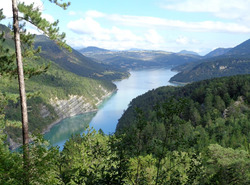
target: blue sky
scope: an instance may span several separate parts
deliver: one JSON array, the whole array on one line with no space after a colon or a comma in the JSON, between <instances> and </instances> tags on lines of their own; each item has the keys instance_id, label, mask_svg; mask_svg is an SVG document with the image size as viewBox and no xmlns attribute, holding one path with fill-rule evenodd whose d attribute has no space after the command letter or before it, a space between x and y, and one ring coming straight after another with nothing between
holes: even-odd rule
<instances>
[{"instance_id":1,"label":"blue sky","mask_svg":"<svg viewBox=\"0 0 250 185\"><path fill-rule=\"evenodd\" d=\"M21 0L27 3L35 2L43 11L44 17L52 21L59 19L59 26L61 31L66 32L68 44L75 48L81 48L89 46L95 46L106 49L125 50L132 48L146 49L151 50L162 50L176 52L183 50L188 50L197 52L202 55L218 47L225 47L223 48L233 47L250 38L250 0L154 0L71 0L71 5L67 10L63 10L53 5L47 0ZM11 8L10 0L1 0L0 8L4 8L4 13L10 18ZM38 33L36 29L29 27L30 32Z\"/></svg>"}]
</instances>

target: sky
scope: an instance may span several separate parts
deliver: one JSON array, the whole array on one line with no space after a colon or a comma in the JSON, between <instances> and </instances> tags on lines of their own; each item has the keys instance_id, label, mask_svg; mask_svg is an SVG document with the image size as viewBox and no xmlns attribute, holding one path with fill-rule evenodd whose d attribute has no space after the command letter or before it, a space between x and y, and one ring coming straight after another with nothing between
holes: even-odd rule
<instances>
[{"instance_id":1,"label":"sky","mask_svg":"<svg viewBox=\"0 0 250 185\"><path fill-rule=\"evenodd\" d=\"M148 50L161 50L173 52L178 52L182 50L194 51L202 55L204 55L213 50L220 47L225 48L234 47L250 38L250 0L71 0L71 4L66 11L49 2L49 0L19 0L29 4L34 2L40 9L43 13L43 17L51 21L59 20L59 27L61 32L65 32L67 43L74 48L78 49L90 46L94 46L106 49L115 50L143 49ZM1 22L5 24L12 21L11 16L11 0L0 0L0 10L2 7L7 19ZM33 33L39 34L42 32L27 24L28 30Z\"/></svg>"}]
</instances>

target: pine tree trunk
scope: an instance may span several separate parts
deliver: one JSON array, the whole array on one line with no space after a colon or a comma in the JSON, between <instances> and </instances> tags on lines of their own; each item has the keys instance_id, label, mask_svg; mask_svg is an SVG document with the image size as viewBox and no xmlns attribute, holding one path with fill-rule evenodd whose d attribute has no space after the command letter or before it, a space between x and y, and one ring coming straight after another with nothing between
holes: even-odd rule
<instances>
[{"instance_id":1,"label":"pine tree trunk","mask_svg":"<svg viewBox=\"0 0 250 185\"><path fill-rule=\"evenodd\" d=\"M24 77L23 66L21 50L21 45L19 28L18 13L17 2L16 0L12 0L13 21L14 37L16 56L16 60L18 69L18 73L19 91L21 104L22 122L23 145L23 155L24 175L24 184L29 184L29 150L28 146L29 142L28 129L28 119L27 106L25 88Z\"/></svg>"}]
</instances>

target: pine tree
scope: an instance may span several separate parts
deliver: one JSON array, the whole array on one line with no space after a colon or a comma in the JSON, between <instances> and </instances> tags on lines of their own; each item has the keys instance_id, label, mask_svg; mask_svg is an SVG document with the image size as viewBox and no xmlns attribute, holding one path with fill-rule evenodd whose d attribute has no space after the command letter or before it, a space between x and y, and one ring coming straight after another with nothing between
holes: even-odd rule
<instances>
[{"instance_id":1,"label":"pine tree","mask_svg":"<svg viewBox=\"0 0 250 185\"><path fill-rule=\"evenodd\" d=\"M26 5L23 3L17 5L17 0L12 0L13 23L14 37L16 57L17 68L19 87L19 91L21 104L22 122L23 144L24 177L24 184L29 184L29 150L28 146L29 142L28 120L27 105L25 87L25 83L24 81L25 77L23 65L23 59L21 43L21 33L20 29L19 20L27 21L35 26L51 39L55 41L60 46L71 50L69 46L65 42L64 37L65 39L65 34L59 34L59 30L57 27L58 21L51 24L47 20L42 18L41 15L42 15L39 9L34 7L34 4ZM33 42L34 37L29 34L25 37L25 33L23 36L25 43L32 49L31 56L37 52L33 48ZM56 0L48 0L51 2L65 9L71 4L69 3L60 3ZM40 71L36 72L33 68L28 73L34 74ZM24 15L21 18L18 14L20 12ZM31 55L26 53L27 56ZM38 49L37 53L40 50Z\"/></svg>"}]
</instances>

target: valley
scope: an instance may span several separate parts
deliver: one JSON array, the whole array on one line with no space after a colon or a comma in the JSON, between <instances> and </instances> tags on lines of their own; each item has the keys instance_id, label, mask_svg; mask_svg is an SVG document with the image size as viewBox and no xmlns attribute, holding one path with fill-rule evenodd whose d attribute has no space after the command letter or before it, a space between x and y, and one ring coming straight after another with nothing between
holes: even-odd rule
<instances>
[{"instance_id":1,"label":"valley","mask_svg":"<svg viewBox=\"0 0 250 185\"><path fill-rule=\"evenodd\" d=\"M71 135L83 133L88 125L97 131L102 130L106 135L114 134L118 121L130 103L132 99L136 98L136 97L145 93L149 90L157 88L161 86L174 85L174 84L168 82L171 77L176 73L171 71L170 69L143 69L145 70L131 71L130 70L131 76L127 79L120 81L116 81L114 82L118 90L115 92L101 104L96 112L82 114L68 118L63 120L57 125L51 129L51 131L45 134L45 138L52 142L50 143L55 146L59 146L62 151L63 146L67 139L69 139Z\"/></svg>"},{"instance_id":2,"label":"valley","mask_svg":"<svg viewBox=\"0 0 250 185\"><path fill-rule=\"evenodd\" d=\"M249 1L198 1L194 0L178 1L123 1L111 0L107 1L93 0L87 2L79 0L70 2L63 0L14 0L0 2L0 180L0 184L9 185L21 184L28 185L73 185L77 184L88 185L220 185L250 185L250 46Z\"/></svg>"},{"instance_id":3,"label":"valley","mask_svg":"<svg viewBox=\"0 0 250 185\"><path fill-rule=\"evenodd\" d=\"M112 81L129 78L129 71L134 70L142 70L168 68L172 68L173 71L178 71L179 73L170 78L170 82L182 84L216 77L250 73L249 68L250 58L246 50L249 44L249 40L234 48L225 49L221 48L215 50L204 56L200 56L194 52L184 51L177 53L163 51L143 50L113 51L95 47L88 47L77 51L73 49L71 53L59 47L55 43L44 36L37 35L35 39L35 47L42 46L42 51L40 54L40 58L36 63L40 65L50 65L49 71L39 76L35 76L27 81L27 92L32 93L38 93L37 97L33 97L28 100L30 109L30 128L31 132L38 130L42 133L48 132L52 126L66 118L89 112L96 112L100 103L113 93L117 91L117 87ZM7 107L6 118L11 121L20 119L20 113L18 113L20 105L10 101ZM17 85L13 80L1 79L2 83L0 89L2 93L9 92L7 93L18 94ZM20 141L21 130L17 128L7 127L6 129L10 135L9 140L13 146ZM1 29L6 31L6 40L3 44L13 49L13 44L10 38L9 30L2 25ZM38 119L41 124L36 124Z\"/></svg>"},{"instance_id":4,"label":"valley","mask_svg":"<svg viewBox=\"0 0 250 185\"><path fill-rule=\"evenodd\" d=\"M201 56L188 53L176 53L164 51L146 50L139 50L117 51L112 51L95 47L88 47L79 50L82 54L104 64L108 64L114 66L121 69L132 70L138 69L157 68L166 68L177 66L188 63L198 60L202 58Z\"/></svg>"}]
</instances>

